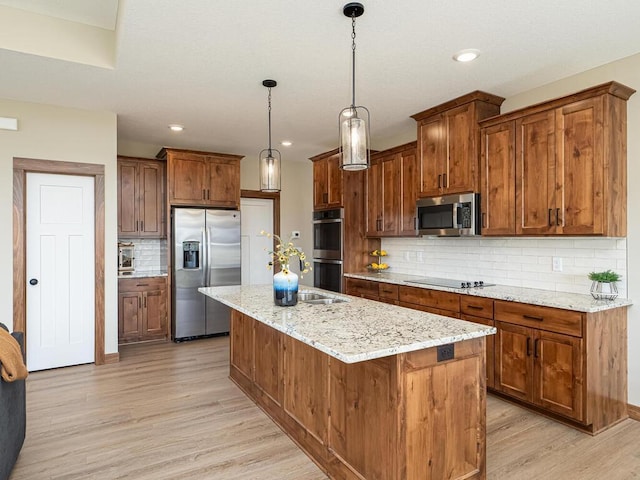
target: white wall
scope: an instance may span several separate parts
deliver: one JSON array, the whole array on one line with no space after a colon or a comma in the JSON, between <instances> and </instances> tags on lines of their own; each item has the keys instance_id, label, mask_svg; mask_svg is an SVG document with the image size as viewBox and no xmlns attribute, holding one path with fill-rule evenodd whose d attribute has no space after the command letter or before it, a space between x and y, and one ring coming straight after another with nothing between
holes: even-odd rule
<instances>
[{"instance_id":1,"label":"white wall","mask_svg":"<svg viewBox=\"0 0 640 480\"><path fill-rule=\"evenodd\" d=\"M292 231L296 230L301 232L301 237L294 242L306 253L308 258L312 259L312 215L313 205L312 201L313 181L312 163L308 160L289 160L285 158L282 162L281 193L281 234L282 238L288 238ZM245 157L241 163L241 183L242 189L259 190L258 156L256 155ZM313 285L313 273L309 272L299 283L311 286Z\"/></svg>"},{"instance_id":2,"label":"white wall","mask_svg":"<svg viewBox=\"0 0 640 480\"><path fill-rule=\"evenodd\" d=\"M640 93L635 93L627 103L628 121L628 204L628 232L626 245L626 295L640 303L640 216L637 209L640 202L640 136ZM503 113L562 96L603 83L614 80L640 91L640 54L631 56L532 90L507 98L501 107ZM629 403L640 406L640 305L634 305L628 309L628 379ZM610 247L597 255L612 256L611 268L623 271L619 249L620 243L614 241ZM555 248L565 248L556 239L548 247L549 253L541 252L539 257L548 257ZM401 239L400 247L393 242L383 242L383 247L393 244L392 254L396 249L399 253L406 246ZM542 263L545 275L552 274L548 260L544 259ZM526 260L523 255L516 263L525 264ZM467 266L475 268L472 260ZM405 240L407 247L413 241ZM567 238L567 245L573 240ZM538 240L542 246L545 240ZM603 262L602 267L608 265ZM501 92L491 92L497 94Z\"/></svg>"},{"instance_id":3,"label":"white wall","mask_svg":"<svg viewBox=\"0 0 640 480\"><path fill-rule=\"evenodd\" d=\"M13 327L13 255L12 232L13 218L12 207L13 181L12 174L14 157L99 164L105 165L105 353L117 352L117 267L115 246L117 242L116 179L116 115L112 113L88 111L0 99L0 116L18 118L19 131L0 131L0 223L3 227L0 233L0 271L0 321Z\"/></svg>"}]
</instances>

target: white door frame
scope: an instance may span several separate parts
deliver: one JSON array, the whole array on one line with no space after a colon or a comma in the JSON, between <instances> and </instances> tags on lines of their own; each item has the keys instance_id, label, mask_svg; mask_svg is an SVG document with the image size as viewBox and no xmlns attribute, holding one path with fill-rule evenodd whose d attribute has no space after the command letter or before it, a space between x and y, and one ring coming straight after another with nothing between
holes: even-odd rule
<instances>
[{"instance_id":1,"label":"white door frame","mask_svg":"<svg viewBox=\"0 0 640 480\"><path fill-rule=\"evenodd\" d=\"M94 185L95 283L95 365L117 362L119 358L118 353L105 355L105 286L104 272L105 250L105 219L104 212L105 200L104 165L19 158L13 158L13 252L14 256L13 275L13 330L24 332L26 337L26 237L25 233L26 221L25 201L26 189L26 173L30 172L90 176L94 177Z\"/></svg>"}]
</instances>

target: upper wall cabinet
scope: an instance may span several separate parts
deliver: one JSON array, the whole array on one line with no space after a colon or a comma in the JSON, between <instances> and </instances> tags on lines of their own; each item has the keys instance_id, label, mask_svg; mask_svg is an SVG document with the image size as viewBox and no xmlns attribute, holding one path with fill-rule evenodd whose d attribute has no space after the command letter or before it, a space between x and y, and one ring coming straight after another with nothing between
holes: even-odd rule
<instances>
[{"instance_id":1,"label":"upper wall cabinet","mask_svg":"<svg viewBox=\"0 0 640 480\"><path fill-rule=\"evenodd\" d=\"M169 205L206 206L228 208L239 208L240 200L240 161L243 156L186 150L163 148L158 154L158 158L166 159L167 163L168 191Z\"/></svg>"},{"instance_id":2,"label":"upper wall cabinet","mask_svg":"<svg viewBox=\"0 0 640 480\"><path fill-rule=\"evenodd\" d=\"M314 210L320 210L334 208L338 208L343 206L342 190L342 172L340 168L340 154L338 149L309 158L313 163L313 190Z\"/></svg>"},{"instance_id":3,"label":"upper wall cabinet","mask_svg":"<svg viewBox=\"0 0 640 480\"><path fill-rule=\"evenodd\" d=\"M481 190L483 235L589 235L626 236L626 101L635 91L613 81L568 96L532 106L481 122L482 132Z\"/></svg>"},{"instance_id":4,"label":"upper wall cabinet","mask_svg":"<svg viewBox=\"0 0 640 480\"><path fill-rule=\"evenodd\" d=\"M416 141L411 143L373 154L371 160L371 166L366 172L367 183L366 198L366 235L372 237L395 236L417 236L415 225L417 190L417 184L416 180L418 167L416 156Z\"/></svg>"},{"instance_id":5,"label":"upper wall cabinet","mask_svg":"<svg viewBox=\"0 0 640 480\"><path fill-rule=\"evenodd\" d=\"M123 238L166 238L166 231L164 217L164 203L165 163L159 161L119 156L117 162L118 217L118 237Z\"/></svg>"},{"instance_id":6,"label":"upper wall cabinet","mask_svg":"<svg viewBox=\"0 0 640 480\"><path fill-rule=\"evenodd\" d=\"M477 192L479 188L479 154L480 136L478 121L499 114L503 98L483 92L476 91L411 116L417 121L417 153L420 170L418 196L423 197L436 196L453 193Z\"/></svg>"}]
</instances>

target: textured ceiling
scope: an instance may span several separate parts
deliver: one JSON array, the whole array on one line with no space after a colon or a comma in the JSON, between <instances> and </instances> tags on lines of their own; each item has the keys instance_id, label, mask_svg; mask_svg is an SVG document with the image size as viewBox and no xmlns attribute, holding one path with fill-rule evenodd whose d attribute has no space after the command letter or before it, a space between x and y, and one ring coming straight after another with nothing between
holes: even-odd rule
<instances>
[{"instance_id":1,"label":"textured ceiling","mask_svg":"<svg viewBox=\"0 0 640 480\"><path fill-rule=\"evenodd\" d=\"M337 146L337 114L350 103L350 20L342 15L343 2L335 0L280 0L273 2L238 0L119 0L117 16L115 69L102 68L0 49L0 97L118 113L118 138L152 144L256 156L267 144L266 90L260 82L268 77L279 81L273 92L273 144L287 138L294 146L280 148L284 161L302 160ZM415 138L415 123L408 116L462 94L478 89L506 97L638 52L640 48L640 2L632 0L529 1L513 0L449 0L445 2L371 0L364 2L366 13L357 20L357 102L371 110L372 146L381 150ZM468 64L455 63L450 57L464 47L481 50L480 59ZM187 129L179 135L168 131L167 124L182 123ZM30 3L0 1L4 5Z\"/></svg>"}]
</instances>

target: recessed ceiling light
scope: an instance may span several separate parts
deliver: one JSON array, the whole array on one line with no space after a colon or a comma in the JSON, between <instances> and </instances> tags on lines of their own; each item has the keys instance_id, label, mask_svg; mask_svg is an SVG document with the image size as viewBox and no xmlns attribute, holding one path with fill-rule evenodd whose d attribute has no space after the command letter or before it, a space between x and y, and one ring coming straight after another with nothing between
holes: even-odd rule
<instances>
[{"instance_id":1,"label":"recessed ceiling light","mask_svg":"<svg viewBox=\"0 0 640 480\"><path fill-rule=\"evenodd\" d=\"M175 132L180 132L184 130L184 126L177 124L171 124L167 127L169 127L169 129Z\"/></svg>"},{"instance_id":2,"label":"recessed ceiling light","mask_svg":"<svg viewBox=\"0 0 640 480\"><path fill-rule=\"evenodd\" d=\"M469 62L474 60L480 55L480 51L475 49L465 49L460 51L453 55L453 59L459 62Z\"/></svg>"},{"instance_id":3,"label":"recessed ceiling light","mask_svg":"<svg viewBox=\"0 0 640 480\"><path fill-rule=\"evenodd\" d=\"M292 145L292 142L287 140L281 142L281 145L284 146L288 147Z\"/></svg>"}]
</instances>

